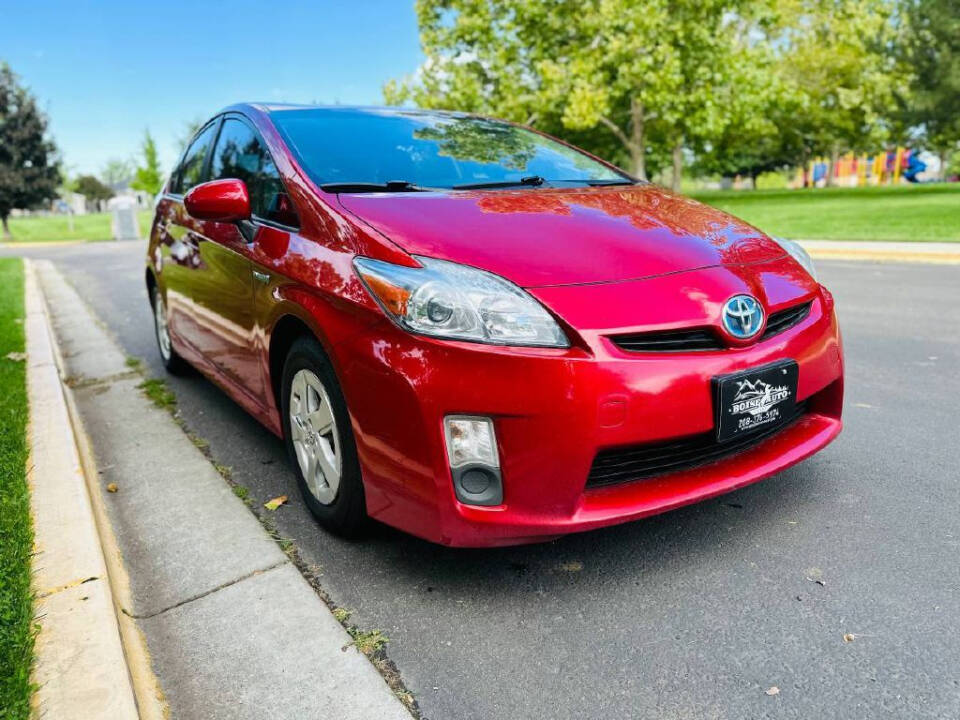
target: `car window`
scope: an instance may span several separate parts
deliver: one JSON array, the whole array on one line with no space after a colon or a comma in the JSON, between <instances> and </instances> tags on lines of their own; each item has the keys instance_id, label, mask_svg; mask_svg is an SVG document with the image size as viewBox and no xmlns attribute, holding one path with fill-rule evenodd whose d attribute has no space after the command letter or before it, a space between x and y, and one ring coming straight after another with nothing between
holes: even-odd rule
<instances>
[{"instance_id":1,"label":"car window","mask_svg":"<svg viewBox=\"0 0 960 720\"><path fill-rule=\"evenodd\" d=\"M172 185L171 191L180 194L185 193L196 185L204 181L203 174L207 153L215 135L217 124L214 122L204 129L190 146L185 154L178 173Z\"/></svg>"},{"instance_id":2,"label":"car window","mask_svg":"<svg viewBox=\"0 0 960 720\"><path fill-rule=\"evenodd\" d=\"M448 188L466 184L520 181L525 176L539 176L552 183L588 184L592 182L628 182L629 178L573 148L524 128L500 121L472 116L416 111L336 108L292 108L272 111L271 118L307 172L317 183L383 183L391 181L408 181L422 186Z\"/></svg>"},{"instance_id":3,"label":"car window","mask_svg":"<svg viewBox=\"0 0 960 720\"><path fill-rule=\"evenodd\" d=\"M292 226L298 225L295 212L270 154L254 130L244 122L234 118L227 118L224 123L214 152L211 175L213 179L239 179L245 182L250 198L252 214L260 218Z\"/></svg>"}]
</instances>

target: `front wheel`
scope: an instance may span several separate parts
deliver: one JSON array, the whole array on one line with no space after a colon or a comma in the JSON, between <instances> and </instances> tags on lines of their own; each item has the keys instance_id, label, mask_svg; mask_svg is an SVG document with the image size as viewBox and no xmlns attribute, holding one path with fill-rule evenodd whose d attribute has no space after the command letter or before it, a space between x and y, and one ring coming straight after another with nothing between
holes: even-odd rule
<instances>
[{"instance_id":1,"label":"front wheel","mask_svg":"<svg viewBox=\"0 0 960 720\"><path fill-rule=\"evenodd\" d=\"M181 375L188 371L188 365L172 346L168 325L166 306L161 291L154 286L151 290L151 300L154 316L155 335L161 359L166 370L175 375Z\"/></svg>"},{"instance_id":2,"label":"front wheel","mask_svg":"<svg viewBox=\"0 0 960 720\"><path fill-rule=\"evenodd\" d=\"M364 494L356 448L345 402L333 371L319 344L311 338L301 338L294 343L285 362L282 379L282 415L285 444L306 505L319 523L332 532L345 537L356 537L362 534L366 519Z\"/></svg>"}]
</instances>

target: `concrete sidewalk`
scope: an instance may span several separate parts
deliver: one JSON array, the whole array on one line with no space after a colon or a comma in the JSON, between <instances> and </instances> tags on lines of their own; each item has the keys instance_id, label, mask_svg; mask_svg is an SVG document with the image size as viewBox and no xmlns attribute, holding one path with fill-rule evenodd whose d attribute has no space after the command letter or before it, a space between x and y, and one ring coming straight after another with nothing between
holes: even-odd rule
<instances>
[{"instance_id":1,"label":"concrete sidewalk","mask_svg":"<svg viewBox=\"0 0 960 720\"><path fill-rule=\"evenodd\" d=\"M28 479L34 528L33 586L36 594L36 615L40 629L35 646L36 660L31 680L38 686L32 700L37 717L83 717L92 720L137 720L138 709L115 609L115 599L98 528L55 359L44 303L31 265L26 264L25 284L27 371L30 414L29 433L30 455Z\"/></svg>"},{"instance_id":2,"label":"concrete sidewalk","mask_svg":"<svg viewBox=\"0 0 960 720\"><path fill-rule=\"evenodd\" d=\"M135 620L145 636L157 676L172 717L210 719L297 718L410 720L409 713L368 659L351 645L351 638L299 572L167 412L154 406L137 387L142 379L83 302L49 262L35 262L63 359L62 375L69 388L92 451L101 488L114 483L117 491L102 495L130 583L129 603L121 612Z\"/></svg>"},{"instance_id":3,"label":"concrete sidewalk","mask_svg":"<svg viewBox=\"0 0 960 720\"><path fill-rule=\"evenodd\" d=\"M960 264L960 243L932 242L901 242L810 240L800 240L799 243L816 259L836 259L899 262L912 262L946 264Z\"/></svg>"}]
</instances>

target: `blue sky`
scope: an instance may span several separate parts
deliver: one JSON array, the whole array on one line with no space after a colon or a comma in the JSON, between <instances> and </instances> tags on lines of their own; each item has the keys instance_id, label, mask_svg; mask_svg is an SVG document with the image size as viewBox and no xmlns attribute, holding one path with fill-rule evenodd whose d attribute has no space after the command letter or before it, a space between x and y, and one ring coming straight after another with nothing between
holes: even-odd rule
<instances>
[{"instance_id":1,"label":"blue sky","mask_svg":"<svg viewBox=\"0 0 960 720\"><path fill-rule=\"evenodd\" d=\"M381 86L387 79L413 72L422 61L412 0L372 0L295 2L211 2L171 0L164 2L3 0L0 12L0 61L6 61L34 93L51 120L51 131L70 173L97 173L108 158L128 158L137 152L147 126L157 140L164 171L169 170L179 152L179 140L189 119L205 119L227 104L248 100L358 104L382 104Z\"/></svg>"}]
</instances>

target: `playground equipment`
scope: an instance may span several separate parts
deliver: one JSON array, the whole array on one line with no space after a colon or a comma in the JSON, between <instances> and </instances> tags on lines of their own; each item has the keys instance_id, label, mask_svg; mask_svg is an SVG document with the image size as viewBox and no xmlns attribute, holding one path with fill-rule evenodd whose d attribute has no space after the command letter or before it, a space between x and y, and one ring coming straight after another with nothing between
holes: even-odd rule
<instances>
[{"instance_id":1,"label":"playground equipment","mask_svg":"<svg viewBox=\"0 0 960 720\"><path fill-rule=\"evenodd\" d=\"M839 157L833 169L833 185L849 187L886 184L897 184L903 179L909 182L918 182L917 175L923 172L927 166L919 157L916 151L908 148L898 147L894 150L890 150L870 156L864 154L857 156L851 152ZM829 160L825 158L816 158L811 160L807 167L798 168L794 183L794 187L822 187L826 185L830 166Z\"/></svg>"}]
</instances>

